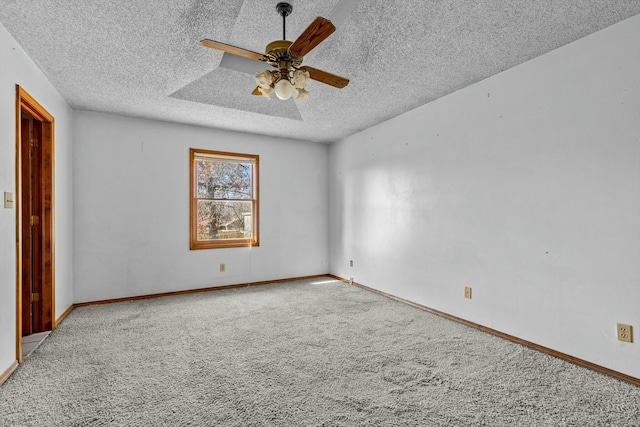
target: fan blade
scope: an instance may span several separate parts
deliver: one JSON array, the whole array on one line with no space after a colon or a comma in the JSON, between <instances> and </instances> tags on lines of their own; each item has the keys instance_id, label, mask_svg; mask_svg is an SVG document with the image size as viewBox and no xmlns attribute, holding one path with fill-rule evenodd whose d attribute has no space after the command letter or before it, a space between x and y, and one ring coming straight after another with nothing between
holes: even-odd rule
<instances>
[{"instance_id":1,"label":"fan blade","mask_svg":"<svg viewBox=\"0 0 640 427\"><path fill-rule=\"evenodd\" d=\"M342 0L334 9L329 16L329 18L333 24L338 28L346 18L355 8L358 4L360 0Z\"/></svg>"},{"instance_id":2,"label":"fan blade","mask_svg":"<svg viewBox=\"0 0 640 427\"><path fill-rule=\"evenodd\" d=\"M347 86L349 82L349 79L321 70L312 67L304 66L303 65L302 69L306 69L309 73L311 79L318 81L337 88L343 88Z\"/></svg>"},{"instance_id":3,"label":"fan blade","mask_svg":"<svg viewBox=\"0 0 640 427\"><path fill-rule=\"evenodd\" d=\"M262 96L262 92L259 90L259 86L257 86L253 91L251 94L255 96Z\"/></svg>"},{"instance_id":4,"label":"fan blade","mask_svg":"<svg viewBox=\"0 0 640 427\"><path fill-rule=\"evenodd\" d=\"M304 56L333 33L336 29L332 22L325 18L317 17L298 38L289 48L289 52L297 56Z\"/></svg>"},{"instance_id":5,"label":"fan blade","mask_svg":"<svg viewBox=\"0 0 640 427\"><path fill-rule=\"evenodd\" d=\"M230 54L225 51L219 64L219 67L225 68L236 71L244 73L253 75L268 68L270 68L269 65L261 61L259 62L243 57L235 55Z\"/></svg>"},{"instance_id":6,"label":"fan blade","mask_svg":"<svg viewBox=\"0 0 640 427\"><path fill-rule=\"evenodd\" d=\"M215 41L207 39L201 40L201 44L206 47L215 49L230 53L236 55L255 60L262 61L266 60L265 55L251 51L230 45Z\"/></svg>"}]
</instances>

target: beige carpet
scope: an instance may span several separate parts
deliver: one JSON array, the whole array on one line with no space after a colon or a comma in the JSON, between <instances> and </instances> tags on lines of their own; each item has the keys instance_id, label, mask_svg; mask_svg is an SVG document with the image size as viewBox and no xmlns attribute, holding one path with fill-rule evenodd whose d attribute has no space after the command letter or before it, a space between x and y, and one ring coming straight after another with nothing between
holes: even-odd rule
<instances>
[{"instance_id":1,"label":"beige carpet","mask_svg":"<svg viewBox=\"0 0 640 427\"><path fill-rule=\"evenodd\" d=\"M0 389L0 425L8 426L466 426L640 426L640 388L560 360L329 278L81 308L74 310Z\"/></svg>"}]
</instances>

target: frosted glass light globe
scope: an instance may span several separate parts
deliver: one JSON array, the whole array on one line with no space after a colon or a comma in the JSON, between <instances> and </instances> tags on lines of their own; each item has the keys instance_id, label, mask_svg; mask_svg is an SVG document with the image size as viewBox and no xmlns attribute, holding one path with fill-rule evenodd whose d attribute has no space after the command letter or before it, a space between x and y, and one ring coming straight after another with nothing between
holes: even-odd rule
<instances>
[{"instance_id":1,"label":"frosted glass light globe","mask_svg":"<svg viewBox=\"0 0 640 427\"><path fill-rule=\"evenodd\" d=\"M282 79L275 84L275 92L277 97L282 100L288 100L293 94L294 90L294 86L286 79Z\"/></svg>"},{"instance_id":2,"label":"frosted glass light globe","mask_svg":"<svg viewBox=\"0 0 640 427\"><path fill-rule=\"evenodd\" d=\"M294 72L293 76L293 80L295 88L300 89L305 89L309 82L310 78L310 73L306 70L301 70L299 69Z\"/></svg>"}]
</instances>

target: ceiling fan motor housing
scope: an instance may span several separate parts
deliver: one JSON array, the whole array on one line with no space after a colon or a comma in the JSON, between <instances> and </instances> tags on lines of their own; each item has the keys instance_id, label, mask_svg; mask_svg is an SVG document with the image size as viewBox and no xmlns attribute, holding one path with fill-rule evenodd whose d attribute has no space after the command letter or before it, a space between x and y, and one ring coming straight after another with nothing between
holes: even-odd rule
<instances>
[{"instance_id":1,"label":"ceiling fan motor housing","mask_svg":"<svg viewBox=\"0 0 640 427\"><path fill-rule=\"evenodd\" d=\"M265 49L265 55L268 59L268 63L275 63L271 65L274 65L283 61L289 62L293 67L299 67L302 63L304 57L297 56L290 53L288 49L292 42L285 40L276 40L268 44Z\"/></svg>"}]
</instances>

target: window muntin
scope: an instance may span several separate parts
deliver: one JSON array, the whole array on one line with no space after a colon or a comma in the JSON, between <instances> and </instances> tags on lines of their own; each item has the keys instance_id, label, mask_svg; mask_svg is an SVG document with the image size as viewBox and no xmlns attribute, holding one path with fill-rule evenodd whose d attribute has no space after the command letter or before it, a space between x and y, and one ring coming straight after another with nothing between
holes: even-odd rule
<instances>
[{"instance_id":1,"label":"window muntin","mask_svg":"<svg viewBox=\"0 0 640 427\"><path fill-rule=\"evenodd\" d=\"M190 227L190 249L200 249L257 246L259 242L258 237L258 178L259 156L197 149L190 149L191 198Z\"/></svg>"}]
</instances>

